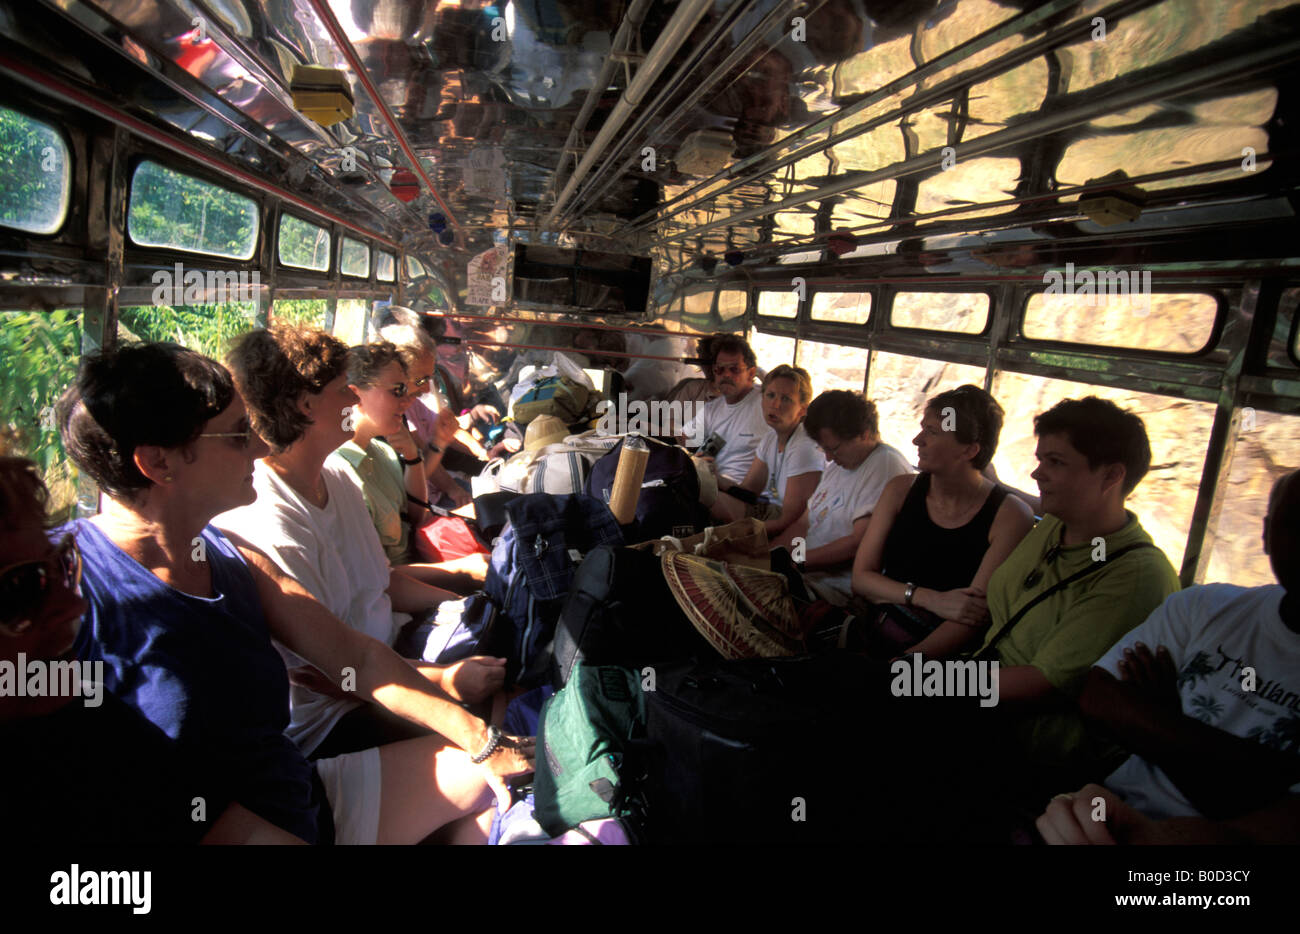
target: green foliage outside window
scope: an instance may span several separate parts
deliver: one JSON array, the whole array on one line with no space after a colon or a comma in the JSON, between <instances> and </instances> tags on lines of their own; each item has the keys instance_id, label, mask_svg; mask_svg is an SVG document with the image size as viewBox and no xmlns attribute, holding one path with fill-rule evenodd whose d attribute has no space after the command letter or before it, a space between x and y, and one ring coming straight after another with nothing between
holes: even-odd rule
<instances>
[{"instance_id":1,"label":"green foliage outside window","mask_svg":"<svg viewBox=\"0 0 1300 934\"><path fill-rule=\"evenodd\" d=\"M56 130L15 111L0 107L0 224L39 234L54 233L61 225L67 209L70 184L70 159L64 142Z\"/></svg>"}]
</instances>

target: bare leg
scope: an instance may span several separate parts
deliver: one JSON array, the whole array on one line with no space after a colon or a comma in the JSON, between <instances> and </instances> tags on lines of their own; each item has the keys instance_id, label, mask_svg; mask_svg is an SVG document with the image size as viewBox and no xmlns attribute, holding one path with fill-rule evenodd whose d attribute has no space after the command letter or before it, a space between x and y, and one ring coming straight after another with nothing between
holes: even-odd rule
<instances>
[{"instance_id":1,"label":"bare leg","mask_svg":"<svg viewBox=\"0 0 1300 934\"><path fill-rule=\"evenodd\" d=\"M382 792L378 838L379 844L415 844L436 830L469 815L479 815L492 804L493 798L482 769L472 763L468 754L458 748L447 745L443 737L432 736L381 746ZM479 843L487 840L484 832Z\"/></svg>"}]
</instances>

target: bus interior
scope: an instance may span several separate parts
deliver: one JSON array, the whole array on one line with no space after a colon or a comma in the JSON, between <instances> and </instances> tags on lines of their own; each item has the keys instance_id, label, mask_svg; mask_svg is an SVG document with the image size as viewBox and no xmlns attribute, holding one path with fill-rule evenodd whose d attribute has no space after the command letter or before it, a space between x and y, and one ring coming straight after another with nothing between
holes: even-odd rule
<instances>
[{"instance_id":1,"label":"bus interior","mask_svg":"<svg viewBox=\"0 0 1300 934\"><path fill-rule=\"evenodd\" d=\"M746 337L764 369L792 363L811 371L816 392L847 388L875 401L882 437L906 455L929 396L969 383L991 392L1007 413L993 468L1013 487L1034 490L1034 416L1063 398L1098 395L1142 416L1151 441L1151 470L1128 501L1186 586L1221 581L1252 587L1275 581L1258 541L1270 486L1300 462L1299 4L1283 0L245 0L2 0L0 15L0 397L10 450L35 460L64 514L94 514L99 491L69 464L50 409L85 355L130 340L174 340L218 359L241 332L282 322L320 326L351 346L370 341L388 304L442 319L439 372L446 386L490 383L526 351L582 353L607 396L660 369L693 376L698 337L720 332Z\"/></svg>"}]
</instances>

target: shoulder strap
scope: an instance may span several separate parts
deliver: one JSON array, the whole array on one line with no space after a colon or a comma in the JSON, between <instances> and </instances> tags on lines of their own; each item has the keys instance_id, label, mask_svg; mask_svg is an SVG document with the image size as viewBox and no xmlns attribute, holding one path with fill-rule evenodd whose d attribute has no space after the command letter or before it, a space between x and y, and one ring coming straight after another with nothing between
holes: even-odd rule
<instances>
[{"instance_id":1,"label":"shoulder strap","mask_svg":"<svg viewBox=\"0 0 1300 934\"><path fill-rule=\"evenodd\" d=\"M1019 609L975 657L980 658L989 657L994 648L1030 610L1051 595L1064 589L1073 583L1111 564L1129 552L1145 548L1155 548L1154 544L1149 542L1141 542L1121 548L1104 561L1092 561L1089 565L1057 583L1039 594Z\"/></svg>"}]
</instances>

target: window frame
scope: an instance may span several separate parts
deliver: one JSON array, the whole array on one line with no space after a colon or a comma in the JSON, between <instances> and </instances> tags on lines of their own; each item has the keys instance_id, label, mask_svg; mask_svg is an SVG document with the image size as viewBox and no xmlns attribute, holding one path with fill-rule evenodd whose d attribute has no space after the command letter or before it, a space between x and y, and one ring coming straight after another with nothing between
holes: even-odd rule
<instances>
[{"instance_id":1,"label":"window frame","mask_svg":"<svg viewBox=\"0 0 1300 934\"><path fill-rule=\"evenodd\" d=\"M333 272L333 268L335 250L333 229L329 225L317 223L307 219L294 212L281 209L277 214L276 225L275 258L276 266L299 273L329 277ZM330 239L327 251L327 267L324 269L295 265L285 262L281 254L281 240L283 225L283 221L286 216L291 217L298 221L325 231Z\"/></svg>"},{"instance_id":2,"label":"window frame","mask_svg":"<svg viewBox=\"0 0 1300 934\"><path fill-rule=\"evenodd\" d=\"M186 163L186 169L177 167L175 160L161 158L147 152L139 152L132 159L126 183L125 200L126 216L122 232L126 246L134 250L157 251L209 258L228 263L257 263L265 230L262 222L263 204L253 193L229 186L224 178L219 180L215 173L204 171L201 165ZM246 257L231 256L170 245L150 245L136 241L130 230L131 200L137 174L144 163L152 163L178 175L194 179L251 202L254 206L255 232L250 255Z\"/></svg>"},{"instance_id":3,"label":"window frame","mask_svg":"<svg viewBox=\"0 0 1300 934\"><path fill-rule=\"evenodd\" d=\"M1213 299L1215 303L1214 318L1204 344L1194 351L1175 351L1068 341L1055 338L1028 337L1025 332L1025 324L1029 303L1035 295L1047 295L1044 289L1023 292L1024 297L1016 311L1014 328L1016 341L1037 347L1050 347L1054 349L1072 349L1076 352L1114 354L1168 360L1188 361L1205 355L1218 348L1226 321L1228 304L1226 294L1220 289L1185 287L1177 288L1167 287L1158 289L1153 287L1152 294L1204 295Z\"/></svg>"},{"instance_id":4,"label":"window frame","mask_svg":"<svg viewBox=\"0 0 1300 934\"><path fill-rule=\"evenodd\" d=\"M63 145L67 154L68 174L67 202L58 226L49 233L40 233L0 223L0 229L13 236L54 240L63 235L72 216L76 213L75 206L78 164L76 159L74 141L61 122L54 122L54 114L47 120L35 115L30 108L18 106L8 99L2 99L0 106L43 126L48 127L54 131Z\"/></svg>"}]
</instances>

